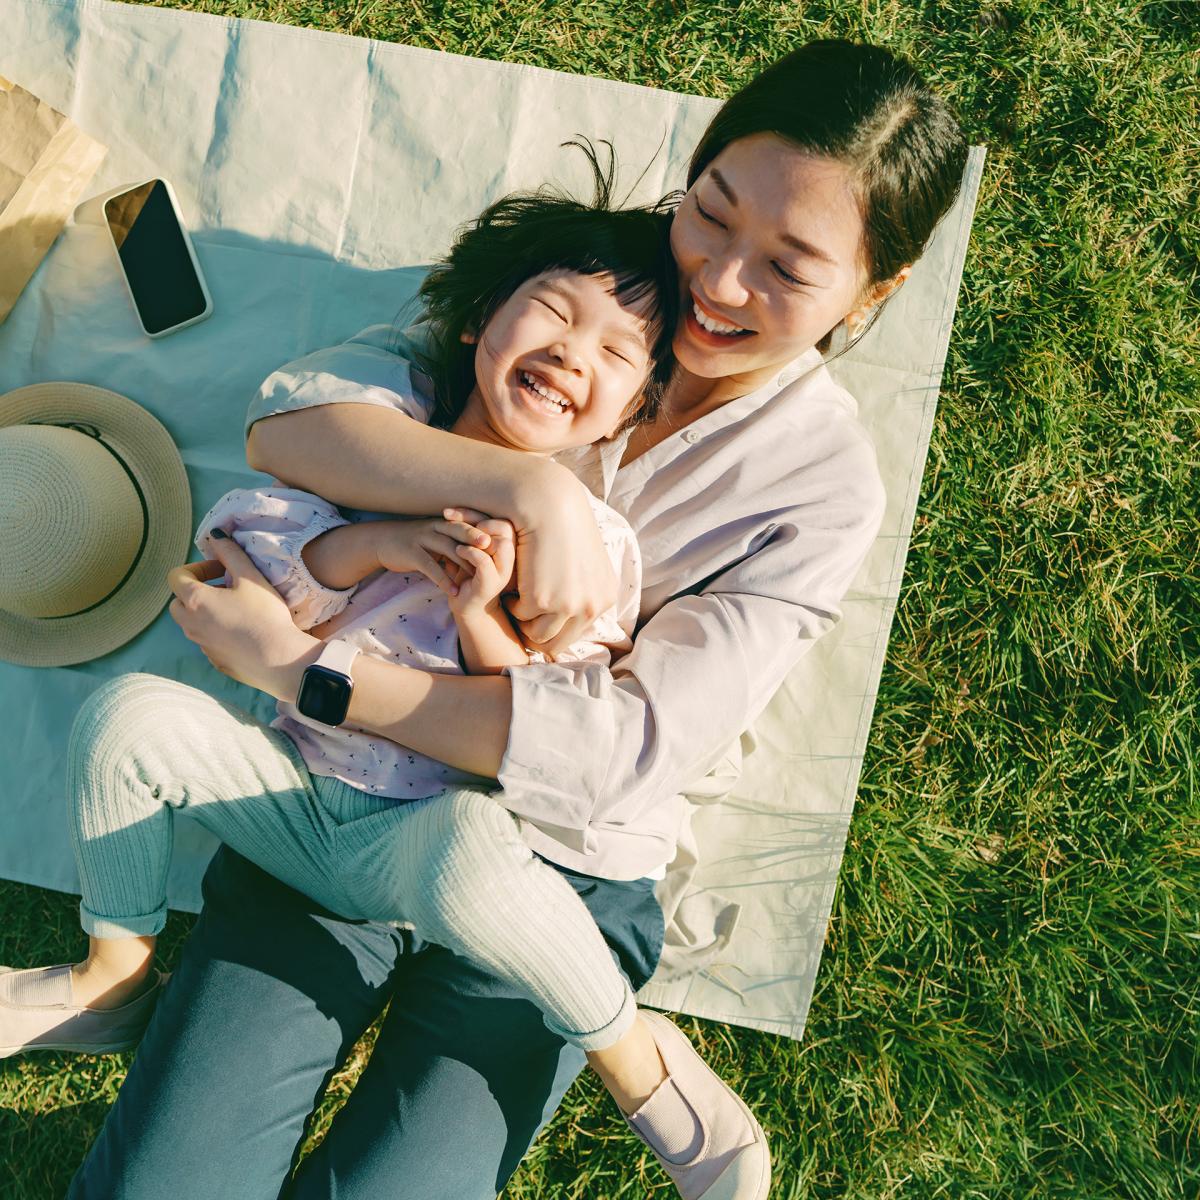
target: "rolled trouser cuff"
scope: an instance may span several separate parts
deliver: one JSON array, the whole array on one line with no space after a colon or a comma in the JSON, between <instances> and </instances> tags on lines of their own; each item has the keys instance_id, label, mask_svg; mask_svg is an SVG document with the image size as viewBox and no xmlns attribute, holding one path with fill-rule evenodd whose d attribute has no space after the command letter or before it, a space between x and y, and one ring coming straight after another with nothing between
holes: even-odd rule
<instances>
[{"instance_id":1,"label":"rolled trouser cuff","mask_svg":"<svg viewBox=\"0 0 1200 1200\"><path fill-rule=\"evenodd\" d=\"M81 901L80 906L81 922L84 932L91 936L102 939L116 939L159 935L165 924L167 908L165 903L152 913L128 917L111 917L94 913Z\"/></svg>"},{"instance_id":2,"label":"rolled trouser cuff","mask_svg":"<svg viewBox=\"0 0 1200 1200\"><path fill-rule=\"evenodd\" d=\"M545 1015L545 1023L550 1032L562 1038L567 1042L586 1052L606 1049L614 1044L629 1031L637 1017L637 1003L631 990L626 986L621 1007L613 1019L598 1029L584 1033L563 1029L551 1020L548 1014Z\"/></svg>"}]
</instances>

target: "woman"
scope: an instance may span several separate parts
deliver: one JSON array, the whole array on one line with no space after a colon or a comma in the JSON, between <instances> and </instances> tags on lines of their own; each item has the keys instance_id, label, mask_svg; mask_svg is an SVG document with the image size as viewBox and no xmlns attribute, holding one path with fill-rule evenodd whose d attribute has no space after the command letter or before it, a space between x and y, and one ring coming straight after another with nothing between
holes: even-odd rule
<instances>
[{"instance_id":1,"label":"woman","mask_svg":"<svg viewBox=\"0 0 1200 1200\"><path fill-rule=\"evenodd\" d=\"M806 46L777 63L721 108L697 149L671 233L685 313L673 342L679 366L659 419L577 463L580 472L636 529L646 563L641 626L631 655L613 666L541 664L501 677L432 676L378 662L356 669L351 721L460 768L499 779L535 850L539 825L574 832L579 860L565 867L635 987L652 972L662 941L651 881L671 858L682 809L677 797L756 716L808 645L836 622L839 602L876 535L884 501L873 451L848 397L829 380L819 356L838 327L859 328L900 284L955 194L965 152L955 121L906 64L877 49L830 41ZM507 995L496 981L398 929L337 919L222 850L205 879L206 906L180 961L183 986L167 989L113 1112L73 1185L72 1196L335 1196L476 1197L498 1192L583 1062L546 1032L534 1007ZM371 334L276 372L251 407L250 465L350 507L419 515L454 504L510 520L518 530L519 606L529 639L549 647L567 642L612 599L612 579L599 538L577 536L587 498L570 472L413 423L391 406L385 381L395 356ZM174 570L172 615L222 671L290 701L321 642L281 622L256 574L234 547L221 550L222 562ZM331 1072L390 998L392 1002L370 1062L320 1147L286 1183L312 1108ZM563 729L588 732L597 754L556 754ZM238 582L217 592L201 583L228 568ZM469 744L446 734L467 722L477 731Z\"/></svg>"}]
</instances>

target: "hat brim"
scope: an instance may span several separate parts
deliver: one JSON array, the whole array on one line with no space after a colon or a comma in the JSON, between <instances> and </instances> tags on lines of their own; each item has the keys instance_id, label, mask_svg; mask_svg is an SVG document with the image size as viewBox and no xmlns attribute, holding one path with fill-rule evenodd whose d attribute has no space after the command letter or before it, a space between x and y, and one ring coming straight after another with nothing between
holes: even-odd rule
<instances>
[{"instance_id":1,"label":"hat brim","mask_svg":"<svg viewBox=\"0 0 1200 1200\"><path fill-rule=\"evenodd\" d=\"M131 469L142 489L150 522L146 542L137 565L119 590L99 607L76 616L36 620L0 610L0 660L28 666L62 666L95 659L127 643L154 621L171 597L165 574L188 559L193 529L191 490L182 458L168 431L152 413L123 395L90 385L70 382L47 382L24 387L0 396L0 427L18 424L76 421L94 426Z\"/></svg>"}]
</instances>

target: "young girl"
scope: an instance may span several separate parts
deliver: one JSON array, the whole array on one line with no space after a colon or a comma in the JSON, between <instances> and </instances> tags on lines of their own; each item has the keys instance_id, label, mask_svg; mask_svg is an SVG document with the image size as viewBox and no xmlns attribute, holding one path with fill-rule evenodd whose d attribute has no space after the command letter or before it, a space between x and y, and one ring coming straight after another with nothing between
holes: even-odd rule
<instances>
[{"instance_id":1,"label":"young girl","mask_svg":"<svg viewBox=\"0 0 1200 1200\"><path fill-rule=\"evenodd\" d=\"M0 1055L31 1048L114 1049L132 1041L162 980L150 970L154 941L164 922L172 808L185 806L222 840L337 914L401 923L510 980L541 1008L548 1028L584 1050L634 1128L663 1162L684 1198L765 1198L770 1174L765 1135L744 1104L710 1072L665 1018L638 1012L630 989L582 901L555 869L532 852L529 841L553 859L554 825L523 829L487 790L494 782L447 766L306 704L302 694L295 706L281 701L272 727L319 800L267 786L230 801L195 783L186 796L167 795L126 771L106 774L102 750L72 746L69 791L90 955L82 965L11 973L2 979ZM402 364L383 385L400 397L407 413L479 441L544 456L588 445L635 421L651 418L671 370L677 287L663 209L609 211L606 185L592 207L548 196L506 198L486 210L421 289L432 333L428 378ZM359 652L438 672L495 673L527 666L532 658L502 604L516 561L513 528L505 521L345 519L332 504L276 482L278 486L229 492L204 517L195 542L212 557L212 539L233 536L286 601L297 625L343 647L346 674ZM630 648L642 585L636 541L626 521L597 499L593 511L619 582L618 602L555 661L603 661Z\"/></svg>"}]
</instances>

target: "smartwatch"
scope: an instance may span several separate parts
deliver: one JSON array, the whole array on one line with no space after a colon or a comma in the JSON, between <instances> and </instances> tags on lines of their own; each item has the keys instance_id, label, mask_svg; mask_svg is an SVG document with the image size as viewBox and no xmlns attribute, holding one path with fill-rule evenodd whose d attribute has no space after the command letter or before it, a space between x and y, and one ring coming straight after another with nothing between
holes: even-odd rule
<instances>
[{"instance_id":1,"label":"smartwatch","mask_svg":"<svg viewBox=\"0 0 1200 1200\"><path fill-rule=\"evenodd\" d=\"M338 726L346 719L353 688L351 666L360 649L344 640L335 639L326 643L318 658L305 669L295 706L302 715L330 726Z\"/></svg>"}]
</instances>

